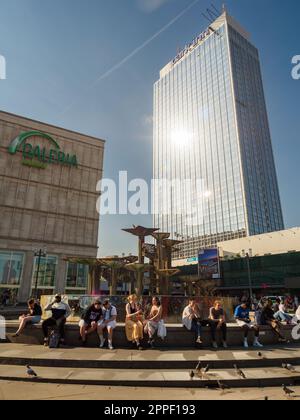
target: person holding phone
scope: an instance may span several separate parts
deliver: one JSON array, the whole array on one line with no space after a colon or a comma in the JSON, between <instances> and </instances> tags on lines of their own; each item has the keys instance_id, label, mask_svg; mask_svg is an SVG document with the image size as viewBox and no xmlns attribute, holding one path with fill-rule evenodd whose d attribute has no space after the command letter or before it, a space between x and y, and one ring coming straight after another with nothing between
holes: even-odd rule
<instances>
[{"instance_id":1,"label":"person holding phone","mask_svg":"<svg viewBox=\"0 0 300 420\"><path fill-rule=\"evenodd\" d=\"M63 345L65 342L65 326L67 319L71 314L71 310L68 304L65 304L62 300L61 295L56 295L54 302L53 302L45 308L45 312L50 311L52 312L52 316L48 319L43 322L42 326L44 337L44 345L48 345L49 335L49 328L53 327L57 327L60 335L60 343Z\"/></svg>"}]
</instances>

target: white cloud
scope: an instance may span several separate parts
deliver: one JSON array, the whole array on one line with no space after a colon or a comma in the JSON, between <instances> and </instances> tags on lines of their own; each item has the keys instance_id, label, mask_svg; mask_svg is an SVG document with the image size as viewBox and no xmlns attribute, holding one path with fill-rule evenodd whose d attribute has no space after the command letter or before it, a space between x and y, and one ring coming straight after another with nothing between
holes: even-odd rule
<instances>
[{"instance_id":1,"label":"white cloud","mask_svg":"<svg viewBox=\"0 0 300 420\"><path fill-rule=\"evenodd\" d=\"M155 11L171 0L136 0L137 2L138 7L144 12L147 13L151 13Z\"/></svg>"}]
</instances>

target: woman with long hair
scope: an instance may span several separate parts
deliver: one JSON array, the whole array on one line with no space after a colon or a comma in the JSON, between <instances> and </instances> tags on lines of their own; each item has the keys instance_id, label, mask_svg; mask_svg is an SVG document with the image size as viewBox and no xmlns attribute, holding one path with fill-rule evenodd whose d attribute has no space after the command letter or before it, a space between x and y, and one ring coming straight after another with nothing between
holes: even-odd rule
<instances>
[{"instance_id":1,"label":"woman with long hair","mask_svg":"<svg viewBox=\"0 0 300 420\"><path fill-rule=\"evenodd\" d=\"M128 297L128 302L126 306L126 315L125 328L127 340L137 346L138 349L142 350L141 342L143 339L143 311L141 306L138 301L138 297L133 294Z\"/></svg>"}]
</instances>

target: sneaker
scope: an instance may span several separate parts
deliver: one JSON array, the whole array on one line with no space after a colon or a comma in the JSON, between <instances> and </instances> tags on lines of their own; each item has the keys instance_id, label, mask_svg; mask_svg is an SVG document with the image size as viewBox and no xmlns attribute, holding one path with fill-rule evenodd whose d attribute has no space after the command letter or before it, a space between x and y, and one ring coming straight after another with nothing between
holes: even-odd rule
<instances>
[{"instance_id":1,"label":"sneaker","mask_svg":"<svg viewBox=\"0 0 300 420\"><path fill-rule=\"evenodd\" d=\"M228 348L227 342L224 341L223 344L223 348L226 349Z\"/></svg>"},{"instance_id":2,"label":"sneaker","mask_svg":"<svg viewBox=\"0 0 300 420\"><path fill-rule=\"evenodd\" d=\"M110 343L108 347L110 351L111 350L114 350L114 348L112 344Z\"/></svg>"},{"instance_id":3,"label":"sneaker","mask_svg":"<svg viewBox=\"0 0 300 420\"><path fill-rule=\"evenodd\" d=\"M214 349L218 349L218 346L216 342L213 342L213 347Z\"/></svg>"},{"instance_id":4,"label":"sneaker","mask_svg":"<svg viewBox=\"0 0 300 420\"><path fill-rule=\"evenodd\" d=\"M201 337L198 337L196 341L197 344L203 344Z\"/></svg>"},{"instance_id":5,"label":"sneaker","mask_svg":"<svg viewBox=\"0 0 300 420\"><path fill-rule=\"evenodd\" d=\"M100 348L102 349L104 347L106 340L105 339L101 339L100 342Z\"/></svg>"},{"instance_id":6,"label":"sneaker","mask_svg":"<svg viewBox=\"0 0 300 420\"><path fill-rule=\"evenodd\" d=\"M255 341L253 345L253 347L261 348L264 347L259 341Z\"/></svg>"},{"instance_id":7,"label":"sneaker","mask_svg":"<svg viewBox=\"0 0 300 420\"><path fill-rule=\"evenodd\" d=\"M247 348L248 350L249 346L248 341L246 340L244 340L244 348Z\"/></svg>"}]
</instances>

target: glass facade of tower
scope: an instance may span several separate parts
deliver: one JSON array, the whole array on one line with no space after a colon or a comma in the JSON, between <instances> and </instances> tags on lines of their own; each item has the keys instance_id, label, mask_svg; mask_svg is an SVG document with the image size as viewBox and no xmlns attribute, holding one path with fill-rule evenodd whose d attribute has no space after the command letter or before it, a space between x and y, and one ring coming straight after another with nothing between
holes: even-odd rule
<instances>
[{"instance_id":1,"label":"glass facade of tower","mask_svg":"<svg viewBox=\"0 0 300 420\"><path fill-rule=\"evenodd\" d=\"M273 155L257 50L228 24L225 18L219 25L217 31L210 31L202 41L185 56L162 71L160 79L154 86L154 178L172 183L172 188L167 189L155 187L154 192L154 226L164 231L171 232L173 238L184 240L184 244L175 258L195 256L201 247L215 246L217 242L254 234L283 229L283 222Z\"/></svg>"},{"instance_id":2,"label":"glass facade of tower","mask_svg":"<svg viewBox=\"0 0 300 420\"><path fill-rule=\"evenodd\" d=\"M283 230L284 226L277 179L266 107L258 51L243 37L235 30L229 26L229 38L232 60L232 68L236 100L237 119L240 139L241 155L243 166L247 210L248 214L249 234L254 235L262 233Z\"/></svg>"}]
</instances>

